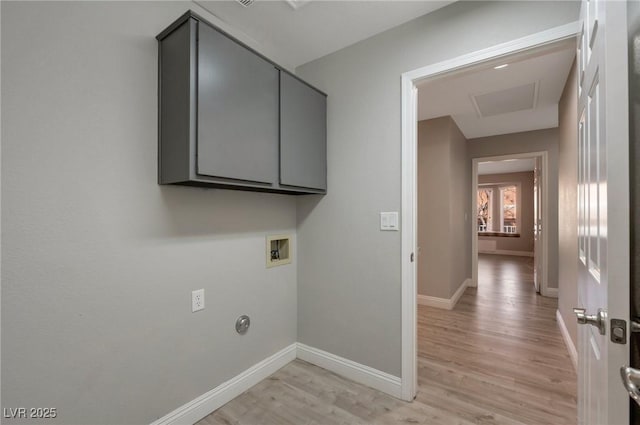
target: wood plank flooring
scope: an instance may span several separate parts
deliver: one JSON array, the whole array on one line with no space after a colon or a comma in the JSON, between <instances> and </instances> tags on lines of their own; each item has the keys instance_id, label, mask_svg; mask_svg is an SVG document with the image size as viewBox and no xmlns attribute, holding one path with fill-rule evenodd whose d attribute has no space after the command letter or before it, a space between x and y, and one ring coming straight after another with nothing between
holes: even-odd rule
<instances>
[{"instance_id":1,"label":"wood plank flooring","mask_svg":"<svg viewBox=\"0 0 640 425\"><path fill-rule=\"evenodd\" d=\"M479 288L468 288L453 311L448 311L422 306L418 310L418 344L419 390L414 403L406 403L302 361L296 360L202 420L199 425L235 424L240 425L277 424L316 425L347 424L436 424L561 425L576 424L576 376L555 319L557 300L534 294L532 279L533 264L531 258L490 255L481 255L479 259Z\"/></svg>"}]
</instances>

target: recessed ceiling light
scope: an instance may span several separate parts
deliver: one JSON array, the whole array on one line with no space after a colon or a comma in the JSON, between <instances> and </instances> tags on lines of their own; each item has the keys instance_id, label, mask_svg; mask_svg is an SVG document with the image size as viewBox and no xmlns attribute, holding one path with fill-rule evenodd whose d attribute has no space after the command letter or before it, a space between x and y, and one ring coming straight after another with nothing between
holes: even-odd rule
<instances>
[{"instance_id":1,"label":"recessed ceiling light","mask_svg":"<svg viewBox=\"0 0 640 425\"><path fill-rule=\"evenodd\" d=\"M502 69L508 67L508 64L504 64L496 66L495 65L494 69Z\"/></svg>"}]
</instances>

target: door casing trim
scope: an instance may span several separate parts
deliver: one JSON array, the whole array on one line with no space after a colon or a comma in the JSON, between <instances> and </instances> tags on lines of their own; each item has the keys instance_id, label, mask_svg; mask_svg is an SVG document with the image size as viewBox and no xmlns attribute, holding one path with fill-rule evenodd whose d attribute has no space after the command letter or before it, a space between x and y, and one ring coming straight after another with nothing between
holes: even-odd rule
<instances>
[{"instance_id":1,"label":"door casing trim","mask_svg":"<svg viewBox=\"0 0 640 425\"><path fill-rule=\"evenodd\" d=\"M448 73L502 58L508 56L576 37L580 30L579 20L570 23L510 41L406 72L401 75L401 198L402 218L401 241L401 395L403 400L410 401L415 398L417 390L417 283L416 263L410 260L417 251L417 122L417 95L416 82L438 77Z\"/></svg>"},{"instance_id":2,"label":"door casing trim","mask_svg":"<svg viewBox=\"0 0 640 425\"><path fill-rule=\"evenodd\" d=\"M533 152L512 154L493 156L472 158L472 167L471 174L472 178L471 203L472 209L469 213L471 217L475 215L476 192L478 185L478 165L480 162L493 161L499 161L512 159L541 158L542 164L542 221L545 233L548 221L549 213L548 207L549 203L548 164L548 151L541 151L537 152ZM556 288L549 288L548 259L549 261L549 239L545 234L542 240L541 253L542 259L542 276L540 288L542 296L551 297L558 297L558 292ZM471 281L473 286L477 286L478 282L478 239L475 219L471 218L471 229L472 239L471 254L472 266L472 276Z\"/></svg>"}]
</instances>

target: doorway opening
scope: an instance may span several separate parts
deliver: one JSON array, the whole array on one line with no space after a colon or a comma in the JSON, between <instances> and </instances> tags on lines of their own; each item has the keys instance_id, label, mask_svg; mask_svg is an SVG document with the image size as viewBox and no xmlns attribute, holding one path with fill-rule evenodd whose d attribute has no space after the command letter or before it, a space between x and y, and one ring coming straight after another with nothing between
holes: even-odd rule
<instances>
[{"instance_id":1,"label":"doorway opening","mask_svg":"<svg viewBox=\"0 0 640 425\"><path fill-rule=\"evenodd\" d=\"M549 240L546 236L546 224L550 219L549 200L548 151L476 158L472 158L472 204L475 209L475 220L472 224L472 286L477 286L482 279L482 269L478 258L484 258L487 264L497 259L486 255L497 255L504 259L511 257L524 257L511 261L522 265L522 278L530 281L535 292L547 297L557 297L559 288L549 288Z\"/></svg>"},{"instance_id":2,"label":"doorway opening","mask_svg":"<svg viewBox=\"0 0 640 425\"><path fill-rule=\"evenodd\" d=\"M501 69L506 62L510 66L531 56L540 56L556 52L575 42L578 26L573 24L554 29L479 52L402 74L402 118L403 122L402 147L402 257L402 397L406 400L412 400L418 392L418 356L417 321L419 317L418 299L418 280L421 259L430 254L419 241L419 153L418 149L419 127L418 89L423 83L464 74L471 68L480 66L484 69ZM477 269L478 229L476 204L477 194L472 188L473 181L477 187L477 165L483 157L485 161L503 155L516 155L527 154L527 158L540 158L540 171L544 171L541 164L548 160L546 149L525 149L508 147L502 151L483 155L473 152L465 154L469 161L464 168L468 178L462 178L464 201L458 202L459 191L441 190L455 195L455 202L448 198L449 209L444 216L461 218L454 227L456 232L461 228L462 239L467 238L469 242L460 250L442 246L442 251L451 251L453 260L448 262L450 283L443 291L444 296L430 295L422 298L423 304L440 303L440 308L453 309L457 302L465 303L466 291L473 292L477 281ZM473 96L473 104L480 116L503 115L501 100L484 95L496 94L494 89L493 93L479 92ZM513 84L507 97L512 97L514 91L524 95L531 94L533 105L540 101L541 81L533 81L532 84L521 83ZM518 218L503 212L497 225L503 233L518 232ZM434 116L449 122L442 124L451 128L455 126L460 133L466 130L452 113ZM478 138L529 131L545 131L543 126L535 129L507 129L502 133L478 136ZM455 336L453 332L464 328L445 324L441 331ZM450 368L436 373L431 368L432 375L421 378L426 380L451 372ZM434 350L420 357L421 366L425 366ZM547 281L542 272L539 282L541 293ZM440 183L451 181L452 175L441 175ZM446 91L444 96L439 98L444 104L451 98ZM456 269L463 269L464 280L455 274ZM431 205L445 205L432 200ZM449 151L450 155L454 156L460 153ZM429 393L428 386L421 389ZM503 120L507 125L514 121ZM543 172L542 177L543 182L547 173ZM520 110L532 108L520 106ZM474 339L473 332L467 336ZM412 261L416 253L417 262Z\"/></svg>"}]
</instances>

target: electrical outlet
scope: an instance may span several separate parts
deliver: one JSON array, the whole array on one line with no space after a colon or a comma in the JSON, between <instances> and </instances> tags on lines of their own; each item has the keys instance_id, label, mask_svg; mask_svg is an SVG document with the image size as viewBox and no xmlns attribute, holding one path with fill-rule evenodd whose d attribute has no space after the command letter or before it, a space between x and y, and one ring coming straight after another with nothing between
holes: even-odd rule
<instances>
[{"instance_id":1,"label":"electrical outlet","mask_svg":"<svg viewBox=\"0 0 640 425\"><path fill-rule=\"evenodd\" d=\"M196 312L204 309L205 307L205 302L204 289L198 289L200 290L196 290L192 291L192 312Z\"/></svg>"}]
</instances>

